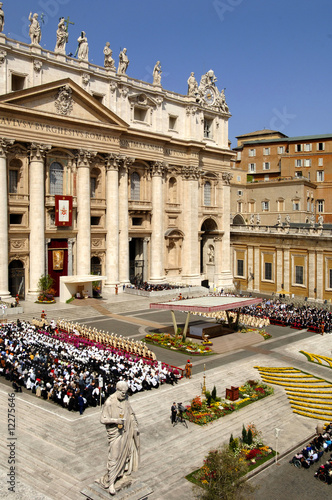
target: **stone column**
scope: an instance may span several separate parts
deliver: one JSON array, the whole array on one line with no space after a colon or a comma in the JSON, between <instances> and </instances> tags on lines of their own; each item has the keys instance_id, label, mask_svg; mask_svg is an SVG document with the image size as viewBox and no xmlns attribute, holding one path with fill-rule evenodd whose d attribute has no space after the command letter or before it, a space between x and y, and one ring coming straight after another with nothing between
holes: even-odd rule
<instances>
[{"instance_id":1,"label":"stone column","mask_svg":"<svg viewBox=\"0 0 332 500\"><path fill-rule=\"evenodd\" d=\"M10 293L8 289L8 198L7 175L7 166L6 155L8 146L14 143L14 140L10 140L5 138L0 138L0 211L1 215L0 220L0 295L1 299L6 299L10 298Z\"/></svg>"},{"instance_id":2,"label":"stone column","mask_svg":"<svg viewBox=\"0 0 332 500\"><path fill-rule=\"evenodd\" d=\"M185 234L183 242L183 254L182 258L183 268L183 279L189 284L196 285L200 285L199 252L199 247L198 243L199 233L198 219L199 191L199 186L198 181L200 177L200 170L195 166L191 167L182 167L182 175L184 182L183 216L183 230Z\"/></svg>"},{"instance_id":3,"label":"stone column","mask_svg":"<svg viewBox=\"0 0 332 500\"><path fill-rule=\"evenodd\" d=\"M165 170L165 165L161 162L152 162L151 166L152 186L152 213L151 232L152 230L151 239L151 250L150 255L151 259L150 266L150 282L160 282L165 280L164 267L164 238L163 209L164 205L163 200L163 177Z\"/></svg>"},{"instance_id":4,"label":"stone column","mask_svg":"<svg viewBox=\"0 0 332 500\"><path fill-rule=\"evenodd\" d=\"M284 277L283 275L284 282L283 280L284 286L284 290L288 292L290 292L290 253L289 248L285 248L284 251Z\"/></svg>"},{"instance_id":5,"label":"stone column","mask_svg":"<svg viewBox=\"0 0 332 500\"><path fill-rule=\"evenodd\" d=\"M317 271L316 274L317 278L316 292L316 296L317 300L322 301L324 297L324 281L323 272L324 268L323 261L323 252L320 250L316 252L316 257L317 261L316 266Z\"/></svg>"},{"instance_id":6,"label":"stone column","mask_svg":"<svg viewBox=\"0 0 332 500\"><path fill-rule=\"evenodd\" d=\"M254 262L253 253L253 248L252 246L248 246L247 252L248 264L248 284L247 289L248 291L252 291L253 289L253 282L255 274Z\"/></svg>"},{"instance_id":7,"label":"stone column","mask_svg":"<svg viewBox=\"0 0 332 500\"><path fill-rule=\"evenodd\" d=\"M281 287L282 283L284 286L283 264L283 250L281 249L277 248L277 262L276 279L276 283L277 291L281 291Z\"/></svg>"},{"instance_id":8,"label":"stone column","mask_svg":"<svg viewBox=\"0 0 332 500\"><path fill-rule=\"evenodd\" d=\"M308 297L312 299L316 298L315 290L316 286L316 264L315 251L310 250L312 251L309 251L308 260Z\"/></svg>"},{"instance_id":9,"label":"stone column","mask_svg":"<svg viewBox=\"0 0 332 500\"><path fill-rule=\"evenodd\" d=\"M48 274L48 244L52 241L50 240L52 239L49 238L45 239L45 274Z\"/></svg>"},{"instance_id":10,"label":"stone column","mask_svg":"<svg viewBox=\"0 0 332 500\"><path fill-rule=\"evenodd\" d=\"M111 154L106 158L106 242L106 273L107 279L104 286L104 289L106 293L114 289L116 284L119 284L119 173L120 157L119 155Z\"/></svg>"},{"instance_id":11,"label":"stone column","mask_svg":"<svg viewBox=\"0 0 332 500\"><path fill-rule=\"evenodd\" d=\"M73 245L75 241L75 239L73 238L69 238L68 241L68 276L72 276L73 274Z\"/></svg>"},{"instance_id":12,"label":"stone column","mask_svg":"<svg viewBox=\"0 0 332 500\"><path fill-rule=\"evenodd\" d=\"M30 279L28 295L34 298L38 293L38 283L41 276L45 274L45 194L44 189L45 185L44 164L44 156L47 150L51 149L51 146L32 143L30 150L29 180L30 206L29 220L30 224L30 238L29 242L30 248Z\"/></svg>"},{"instance_id":13,"label":"stone column","mask_svg":"<svg viewBox=\"0 0 332 500\"><path fill-rule=\"evenodd\" d=\"M119 280L122 285L129 283L129 226L128 203L128 170L134 161L134 158L122 158L122 165L120 170L119 187L119 225L120 229L119 234Z\"/></svg>"},{"instance_id":14,"label":"stone column","mask_svg":"<svg viewBox=\"0 0 332 500\"><path fill-rule=\"evenodd\" d=\"M260 273L261 275L260 268L260 248L258 247L254 247L254 291L258 292L260 289Z\"/></svg>"},{"instance_id":15,"label":"stone column","mask_svg":"<svg viewBox=\"0 0 332 500\"><path fill-rule=\"evenodd\" d=\"M90 200L90 169L91 159L95 154L90 151L81 149L77 155L77 168L78 172L77 187L77 267L76 265L78 275L89 275L91 271L91 223Z\"/></svg>"},{"instance_id":16,"label":"stone column","mask_svg":"<svg viewBox=\"0 0 332 500\"><path fill-rule=\"evenodd\" d=\"M233 288L233 275L231 267L231 258L230 253L231 249L230 242L230 182L233 176L230 172L222 172L223 187L222 192L223 200L222 198L223 221L223 228L224 233L222 243L222 258L221 281L220 285L227 288Z\"/></svg>"},{"instance_id":17,"label":"stone column","mask_svg":"<svg viewBox=\"0 0 332 500\"><path fill-rule=\"evenodd\" d=\"M150 239L151 238L147 237L143 239L143 259L144 263L143 272L143 282L146 282L148 279L148 261L149 263L148 254L148 250L147 246Z\"/></svg>"},{"instance_id":18,"label":"stone column","mask_svg":"<svg viewBox=\"0 0 332 500\"><path fill-rule=\"evenodd\" d=\"M220 282L220 271L222 267L222 236L214 238L215 259L214 260L214 282L216 287L218 287Z\"/></svg>"}]
</instances>

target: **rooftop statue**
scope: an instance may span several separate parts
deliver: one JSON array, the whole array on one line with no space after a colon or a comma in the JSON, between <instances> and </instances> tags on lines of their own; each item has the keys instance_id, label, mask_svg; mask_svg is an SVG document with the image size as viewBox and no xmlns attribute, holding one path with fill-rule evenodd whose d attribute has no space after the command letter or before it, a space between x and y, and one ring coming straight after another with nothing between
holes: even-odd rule
<instances>
[{"instance_id":1,"label":"rooftop statue","mask_svg":"<svg viewBox=\"0 0 332 500\"><path fill-rule=\"evenodd\" d=\"M113 496L116 493L114 485L117 479L124 475L129 475L138 469L140 447L138 425L135 415L127 399L128 385L125 381L119 381L116 385L116 392L107 398L102 410L101 421L106 427L109 446L109 450L107 464L107 473L100 479L96 481Z\"/></svg>"},{"instance_id":2,"label":"rooftop statue","mask_svg":"<svg viewBox=\"0 0 332 500\"><path fill-rule=\"evenodd\" d=\"M83 30L80 36L77 41L78 41L78 47L77 52L78 60L83 61L88 61L88 57L89 49L86 34Z\"/></svg>"},{"instance_id":3,"label":"rooftop statue","mask_svg":"<svg viewBox=\"0 0 332 500\"><path fill-rule=\"evenodd\" d=\"M59 18L59 22L57 31L56 35L57 35L56 45L54 50L55 52L65 54L65 50L66 44L68 41L68 33L67 28L65 24L65 19L66 18L63 17Z\"/></svg>"},{"instance_id":4,"label":"rooftop statue","mask_svg":"<svg viewBox=\"0 0 332 500\"><path fill-rule=\"evenodd\" d=\"M40 25L38 19L38 14L36 13L35 12L32 16L32 12L30 12L29 18L30 24L29 31L29 35L31 40L31 44L39 46L41 39L41 30Z\"/></svg>"},{"instance_id":5,"label":"rooftop statue","mask_svg":"<svg viewBox=\"0 0 332 500\"><path fill-rule=\"evenodd\" d=\"M198 92L198 84L195 78L194 73L195 72L191 72L190 76L187 81L188 85L188 95L191 96L195 96Z\"/></svg>"},{"instance_id":6,"label":"rooftop statue","mask_svg":"<svg viewBox=\"0 0 332 500\"><path fill-rule=\"evenodd\" d=\"M202 75L198 89L197 100L200 104L205 105L212 106L217 108L221 111L225 113L229 113L229 109L226 103L224 88L220 93L216 85L217 79L215 75L213 70L209 70L208 72ZM189 86L189 79L188 84Z\"/></svg>"},{"instance_id":7,"label":"rooftop statue","mask_svg":"<svg viewBox=\"0 0 332 500\"><path fill-rule=\"evenodd\" d=\"M153 84L156 85L161 85L161 74L162 74L160 62L158 60L154 67L153 72Z\"/></svg>"},{"instance_id":8,"label":"rooftop statue","mask_svg":"<svg viewBox=\"0 0 332 500\"><path fill-rule=\"evenodd\" d=\"M119 59L119 63L117 73L118 75L122 75L126 74L127 69L129 64L129 60L127 54L127 50L125 47L121 52L120 50Z\"/></svg>"},{"instance_id":9,"label":"rooftop statue","mask_svg":"<svg viewBox=\"0 0 332 500\"><path fill-rule=\"evenodd\" d=\"M104 55L104 67L107 68L111 69L115 69L115 63L113 58L112 57L112 51L110 47L110 43L108 42L107 41L103 51Z\"/></svg>"},{"instance_id":10,"label":"rooftop statue","mask_svg":"<svg viewBox=\"0 0 332 500\"><path fill-rule=\"evenodd\" d=\"M4 27L4 12L2 8L3 4L4 3L0 2L0 32L2 32Z\"/></svg>"}]
</instances>

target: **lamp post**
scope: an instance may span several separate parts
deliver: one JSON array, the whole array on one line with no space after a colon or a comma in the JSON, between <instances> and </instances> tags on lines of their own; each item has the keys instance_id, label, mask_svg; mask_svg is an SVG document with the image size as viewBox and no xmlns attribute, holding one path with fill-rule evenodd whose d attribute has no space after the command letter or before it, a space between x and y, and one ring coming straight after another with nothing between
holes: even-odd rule
<instances>
[{"instance_id":1,"label":"lamp post","mask_svg":"<svg viewBox=\"0 0 332 500\"><path fill-rule=\"evenodd\" d=\"M206 392L206 384L205 380L206 378L205 373L205 369L206 365L204 363L204 370L203 379L202 394L204 395Z\"/></svg>"},{"instance_id":2,"label":"lamp post","mask_svg":"<svg viewBox=\"0 0 332 500\"><path fill-rule=\"evenodd\" d=\"M275 464L278 465L278 442L279 434L281 430L282 429L276 428L275 429L276 446L276 447Z\"/></svg>"}]
</instances>

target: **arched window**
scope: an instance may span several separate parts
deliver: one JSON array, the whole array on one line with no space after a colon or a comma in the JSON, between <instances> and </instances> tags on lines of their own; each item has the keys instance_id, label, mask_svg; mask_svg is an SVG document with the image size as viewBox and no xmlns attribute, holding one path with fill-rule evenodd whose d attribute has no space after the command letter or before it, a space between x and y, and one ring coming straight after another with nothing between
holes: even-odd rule
<instances>
[{"instance_id":1,"label":"arched window","mask_svg":"<svg viewBox=\"0 0 332 500\"><path fill-rule=\"evenodd\" d=\"M63 167L60 163L56 162L53 162L50 166L50 171L49 169L50 177L50 194L53 195L62 195L63 193Z\"/></svg>"},{"instance_id":2,"label":"arched window","mask_svg":"<svg viewBox=\"0 0 332 500\"><path fill-rule=\"evenodd\" d=\"M137 172L133 172L131 176L131 200L140 200L140 177Z\"/></svg>"},{"instance_id":3,"label":"arched window","mask_svg":"<svg viewBox=\"0 0 332 500\"><path fill-rule=\"evenodd\" d=\"M207 206L211 206L211 183L209 182L205 182L204 187L204 205Z\"/></svg>"},{"instance_id":4,"label":"arched window","mask_svg":"<svg viewBox=\"0 0 332 500\"><path fill-rule=\"evenodd\" d=\"M176 203L177 201L177 182L175 178L173 177L169 179L169 202L172 203Z\"/></svg>"}]
</instances>

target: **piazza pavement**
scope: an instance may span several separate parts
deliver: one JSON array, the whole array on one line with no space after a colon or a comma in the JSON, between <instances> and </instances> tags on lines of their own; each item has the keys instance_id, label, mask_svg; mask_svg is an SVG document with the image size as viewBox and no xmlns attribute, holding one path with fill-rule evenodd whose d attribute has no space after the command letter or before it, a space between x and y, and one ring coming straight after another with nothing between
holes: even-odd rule
<instances>
[{"instance_id":1,"label":"piazza pavement","mask_svg":"<svg viewBox=\"0 0 332 500\"><path fill-rule=\"evenodd\" d=\"M170 421L170 408L173 401L187 403L202 392L203 374L205 369L206 385L209 390L216 386L218 395L224 396L226 387L242 385L247 379L256 379L260 376L254 366L292 366L331 381L332 375L329 368L308 363L300 350L329 355L332 349L332 335L318 335L306 331L270 325L266 330L273 335L268 341L255 332L233 334L213 340L214 356L192 358L194 374L190 380L183 379L176 386L164 385L158 389L133 395L130 401L138 419L141 436L141 462L139 471L132 475L132 481L142 483L152 500L194 499L191 482L186 481L185 476L200 467L209 450L229 441L230 434L240 435L243 424L254 423L262 433L265 444L278 449L280 456L279 461L255 473L250 481L258 487L250 498L254 500L288 500L299 499L309 495L323 499L331 498L332 488L313 479L314 468L298 470L288 463L294 452L313 436L318 421L292 413L284 388L274 385L274 394L203 427L188 422L188 428L178 423L174 428ZM100 408L88 408L82 416L35 397L27 391L16 395L16 493L7 490L8 456L7 399L12 387L1 377L0 382L0 430L2 435L0 450L0 497L13 500L84 499L82 491L86 492L93 482L105 472L108 446L104 426L99 423ZM150 299L122 294L108 300L89 300L66 304L58 303L46 306L23 301L24 313L18 317L29 320L40 315L43 307L49 319L63 318L139 340L147 333L173 325L169 311L149 310ZM158 360L183 368L189 355L154 347ZM184 313L176 313L178 324L184 323ZM119 492L114 498L141 498L138 496L124 496ZM280 428L278 444L275 437L275 428ZM198 317L191 317L192 321L197 321Z\"/></svg>"}]
</instances>

